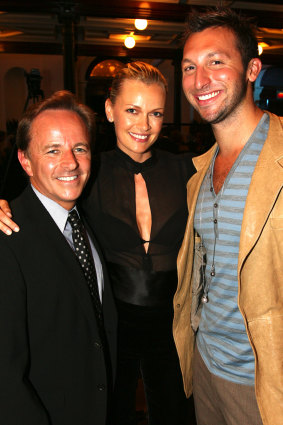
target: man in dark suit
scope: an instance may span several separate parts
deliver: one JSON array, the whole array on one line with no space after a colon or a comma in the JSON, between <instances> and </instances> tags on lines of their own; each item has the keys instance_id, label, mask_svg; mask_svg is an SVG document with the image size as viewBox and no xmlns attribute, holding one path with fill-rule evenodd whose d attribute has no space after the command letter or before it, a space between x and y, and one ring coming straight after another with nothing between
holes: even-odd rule
<instances>
[{"instance_id":1,"label":"man in dark suit","mask_svg":"<svg viewBox=\"0 0 283 425\"><path fill-rule=\"evenodd\" d=\"M91 112L84 106L77 103L71 93L58 92L42 103L33 107L19 123L17 138L19 160L31 183L17 200L11 204L13 214L22 231L9 237L0 234L0 267L1 271L0 288L0 424L7 425L105 425L107 421L107 409L111 388L115 355L116 316L114 304L100 251L86 222L83 227L79 222L80 235L92 272L91 277L74 252L77 241L69 215L70 210L77 220L80 215L75 205L89 177L91 160L90 143L93 121Z\"/></svg>"}]
</instances>

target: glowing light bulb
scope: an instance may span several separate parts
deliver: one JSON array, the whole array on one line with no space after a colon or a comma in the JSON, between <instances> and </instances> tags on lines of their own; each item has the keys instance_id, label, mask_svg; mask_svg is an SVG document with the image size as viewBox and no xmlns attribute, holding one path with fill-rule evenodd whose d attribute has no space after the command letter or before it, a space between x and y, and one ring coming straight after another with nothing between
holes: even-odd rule
<instances>
[{"instance_id":1,"label":"glowing light bulb","mask_svg":"<svg viewBox=\"0 0 283 425\"><path fill-rule=\"evenodd\" d=\"M148 23L146 19L135 19L135 25L136 29L141 30L147 29L146 28Z\"/></svg>"},{"instance_id":2,"label":"glowing light bulb","mask_svg":"<svg viewBox=\"0 0 283 425\"><path fill-rule=\"evenodd\" d=\"M124 42L125 46L130 49L134 47L135 45L135 40L133 36L130 36L126 37L126 38Z\"/></svg>"},{"instance_id":3,"label":"glowing light bulb","mask_svg":"<svg viewBox=\"0 0 283 425\"><path fill-rule=\"evenodd\" d=\"M264 49L268 49L269 48L269 44L265 43L267 42L261 41L258 43L258 52L260 56L262 54Z\"/></svg>"}]
</instances>

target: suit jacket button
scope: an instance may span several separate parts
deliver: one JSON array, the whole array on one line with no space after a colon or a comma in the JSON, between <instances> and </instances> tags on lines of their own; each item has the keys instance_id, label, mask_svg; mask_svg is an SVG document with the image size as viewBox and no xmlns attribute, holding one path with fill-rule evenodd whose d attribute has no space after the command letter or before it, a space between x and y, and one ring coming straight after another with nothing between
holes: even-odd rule
<instances>
[{"instance_id":1,"label":"suit jacket button","mask_svg":"<svg viewBox=\"0 0 283 425\"><path fill-rule=\"evenodd\" d=\"M100 343L97 341L95 341L94 344L95 348L101 349L102 347L101 343Z\"/></svg>"},{"instance_id":2,"label":"suit jacket button","mask_svg":"<svg viewBox=\"0 0 283 425\"><path fill-rule=\"evenodd\" d=\"M105 385L101 384L102 385L98 385L97 387L99 391L104 391L105 389Z\"/></svg>"}]
</instances>

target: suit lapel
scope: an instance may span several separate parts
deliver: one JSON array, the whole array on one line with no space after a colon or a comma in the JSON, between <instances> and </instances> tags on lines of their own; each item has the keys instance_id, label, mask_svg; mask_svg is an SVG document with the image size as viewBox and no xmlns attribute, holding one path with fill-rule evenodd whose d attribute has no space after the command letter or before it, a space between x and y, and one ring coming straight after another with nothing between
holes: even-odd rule
<instances>
[{"instance_id":1,"label":"suit lapel","mask_svg":"<svg viewBox=\"0 0 283 425\"><path fill-rule=\"evenodd\" d=\"M251 181L245 207L242 225L242 230L240 240L238 266L239 271L246 257L255 244L259 237L273 207L279 193L283 186L283 132L279 118L270 114L270 127L268 135L257 162Z\"/></svg>"},{"instance_id":2,"label":"suit lapel","mask_svg":"<svg viewBox=\"0 0 283 425\"><path fill-rule=\"evenodd\" d=\"M74 291L84 313L90 322L94 324L95 323L95 319L92 302L83 272L75 254L54 221L51 217L46 209L35 195L32 189L29 187L24 191L23 203L28 219L32 224L32 231L35 234L37 239L41 239L44 247L45 255L44 262L48 257L51 262L53 258L56 258L56 262L59 262L63 269L65 278L68 283L70 290ZM27 226L26 231L31 231Z\"/></svg>"},{"instance_id":3,"label":"suit lapel","mask_svg":"<svg viewBox=\"0 0 283 425\"><path fill-rule=\"evenodd\" d=\"M216 149L217 145L215 144L210 150L201 156L196 158L193 158L193 162L197 170L197 173L193 175L188 184L188 202L189 216L193 217L195 212L196 205L200 189L202 183L208 168L210 164Z\"/></svg>"},{"instance_id":4,"label":"suit lapel","mask_svg":"<svg viewBox=\"0 0 283 425\"><path fill-rule=\"evenodd\" d=\"M191 264L188 260L192 254L193 244L194 215L199 192L201 185L212 158L216 149L217 145L214 145L209 151L197 158L193 158L193 162L197 170L197 171L190 179L187 185L188 220L185 233L183 242L179 252L177 261L178 277L179 284L178 285L178 290L185 286L181 285L182 280L186 275L192 272L186 268L191 266Z\"/></svg>"},{"instance_id":5,"label":"suit lapel","mask_svg":"<svg viewBox=\"0 0 283 425\"><path fill-rule=\"evenodd\" d=\"M103 254L99 245L95 237L91 227L89 226L87 221L83 220L86 229L99 256L102 266L103 277L104 285L102 293L102 305L104 316L105 321L107 321L107 316L109 315L109 311L111 312L111 316L114 317L115 316L114 309L115 309L114 304L112 306L112 297L111 286L109 280L106 263L105 263ZM108 310L109 308L109 304L110 306L110 310Z\"/></svg>"},{"instance_id":6,"label":"suit lapel","mask_svg":"<svg viewBox=\"0 0 283 425\"><path fill-rule=\"evenodd\" d=\"M238 263L238 270L240 270L246 257L258 239L263 228L275 203L279 193L283 186L283 135L282 124L279 118L269 113L270 117L270 126L267 138L257 162L252 178L246 202L242 225L242 230L240 240ZM200 188L206 172L216 149L216 144L208 152L201 156L193 159L194 164L198 172L192 176L187 185L188 191L188 199L189 217L184 240L178 256L179 286L180 290L182 278L186 275L186 262L192 248L192 244L189 243L192 237L193 223L196 205Z\"/></svg>"}]
</instances>

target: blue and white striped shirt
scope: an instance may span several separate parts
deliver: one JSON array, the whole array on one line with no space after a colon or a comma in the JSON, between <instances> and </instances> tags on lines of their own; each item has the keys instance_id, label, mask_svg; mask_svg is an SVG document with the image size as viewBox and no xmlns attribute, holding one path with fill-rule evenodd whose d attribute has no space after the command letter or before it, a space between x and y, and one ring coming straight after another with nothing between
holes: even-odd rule
<instances>
[{"instance_id":1,"label":"blue and white striped shirt","mask_svg":"<svg viewBox=\"0 0 283 425\"><path fill-rule=\"evenodd\" d=\"M194 224L196 230L202 238L205 247L207 251L206 282L210 282L208 296L209 302L203 306L200 324L197 336L197 344L201 355L210 372L224 379L241 384L254 385L254 356L247 335L243 318L238 307L238 291L237 268L241 227L247 194L254 169L269 129L269 116L264 114L255 130L235 161L219 193L216 195L213 189L213 167L216 154L202 184L199 194L195 213ZM215 277L210 275L213 263L215 267Z\"/></svg>"}]
</instances>

